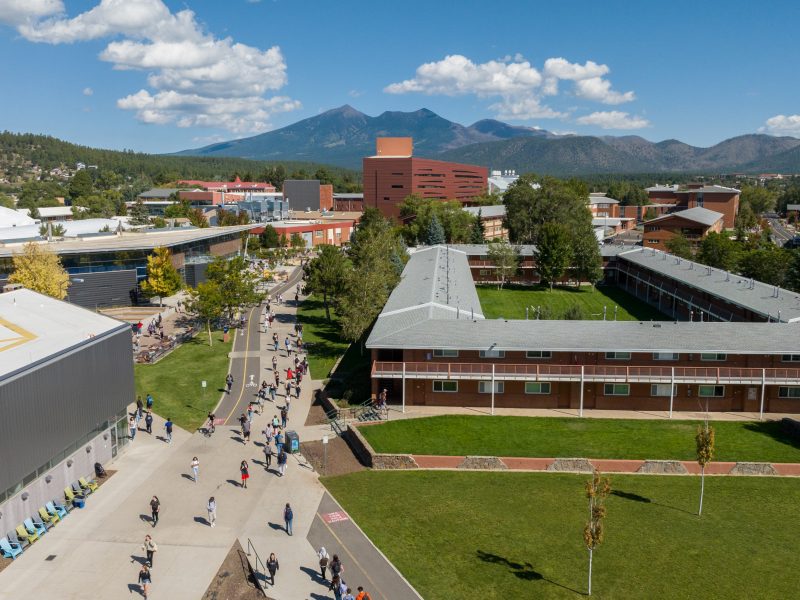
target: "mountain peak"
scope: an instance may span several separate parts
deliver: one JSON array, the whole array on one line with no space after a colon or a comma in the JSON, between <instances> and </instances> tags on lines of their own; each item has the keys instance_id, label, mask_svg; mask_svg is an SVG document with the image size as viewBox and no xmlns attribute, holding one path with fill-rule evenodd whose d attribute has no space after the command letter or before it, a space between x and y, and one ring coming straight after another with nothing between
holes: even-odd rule
<instances>
[{"instance_id":1,"label":"mountain peak","mask_svg":"<svg viewBox=\"0 0 800 600\"><path fill-rule=\"evenodd\" d=\"M366 115L348 104L346 104L339 107L331 109L320 114L319 116L333 116L356 117L362 117Z\"/></svg>"}]
</instances>

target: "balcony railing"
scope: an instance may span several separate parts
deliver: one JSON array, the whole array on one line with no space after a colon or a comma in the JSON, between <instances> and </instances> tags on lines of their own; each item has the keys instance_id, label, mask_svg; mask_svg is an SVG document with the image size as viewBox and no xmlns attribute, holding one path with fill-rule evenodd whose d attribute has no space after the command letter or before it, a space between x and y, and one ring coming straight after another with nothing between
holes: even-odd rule
<instances>
[{"instance_id":1,"label":"balcony railing","mask_svg":"<svg viewBox=\"0 0 800 600\"><path fill-rule=\"evenodd\" d=\"M418 362L392 362L374 361L372 371L373 378L447 379L498 380L619 382L628 383L693 383L769 385L800 385L800 368L683 367L532 364Z\"/></svg>"}]
</instances>

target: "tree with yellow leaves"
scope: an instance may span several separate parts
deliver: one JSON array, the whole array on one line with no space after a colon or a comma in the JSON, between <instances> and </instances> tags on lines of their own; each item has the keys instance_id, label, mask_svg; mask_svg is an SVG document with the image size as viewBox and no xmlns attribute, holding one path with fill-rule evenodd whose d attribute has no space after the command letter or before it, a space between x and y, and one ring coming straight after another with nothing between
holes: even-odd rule
<instances>
[{"instance_id":1,"label":"tree with yellow leaves","mask_svg":"<svg viewBox=\"0 0 800 600\"><path fill-rule=\"evenodd\" d=\"M22 252L13 256L13 271L9 278L9 283L18 283L31 290L62 300L67 296L67 290L70 283L69 276L63 267L58 256L37 243L29 242L23 246Z\"/></svg>"},{"instance_id":2,"label":"tree with yellow leaves","mask_svg":"<svg viewBox=\"0 0 800 600\"><path fill-rule=\"evenodd\" d=\"M147 257L147 277L141 284L141 290L147 296L153 297L157 296L162 306L163 297L170 296L178 291L182 286L181 278L176 268L172 265L170 251L166 248L162 247L158 247L153 250L153 254Z\"/></svg>"}]
</instances>

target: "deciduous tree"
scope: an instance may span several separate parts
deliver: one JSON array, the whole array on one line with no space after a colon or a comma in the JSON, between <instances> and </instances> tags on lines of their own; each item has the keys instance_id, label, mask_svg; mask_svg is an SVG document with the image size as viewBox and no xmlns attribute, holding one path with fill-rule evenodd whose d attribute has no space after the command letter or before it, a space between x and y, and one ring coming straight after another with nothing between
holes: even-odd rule
<instances>
[{"instance_id":1,"label":"deciduous tree","mask_svg":"<svg viewBox=\"0 0 800 600\"><path fill-rule=\"evenodd\" d=\"M20 284L29 289L59 299L64 299L67 295L67 289L70 283L68 274L62 266L59 256L32 242L24 245L21 252L14 255L12 259L13 269L8 282Z\"/></svg>"},{"instance_id":2,"label":"deciduous tree","mask_svg":"<svg viewBox=\"0 0 800 600\"><path fill-rule=\"evenodd\" d=\"M715 441L715 433L713 428L706 419L703 425L698 426L697 432L695 437L697 461L701 468L701 489L698 516L702 515L704 491L704 473L706 465L713 460Z\"/></svg>"},{"instance_id":3,"label":"deciduous tree","mask_svg":"<svg viewBox=\"0 0 800 600\"><path fill-rule=\"evenodd\" d=\"M665 246L668 252L681 258L688 259L693 258L693 254L692 245L685 236L681 234L678 234L666 241Z\"/></svg>"},{"instance_id":4,"label":"deciduous tree","mask_svg":"<svg viewBox=\"0 0 800 600\"><path fill-rule=\"evenodd\" d=\"M348 283L348 277L352 268L345 254L337 247L325 244L318 247L318 255L310 261L307 268L308 276L307 286L311 292L322 295L326 317L330 322L330 303L336 300L346 288Z\"/></svg>"},{"instance_id":5,"label":"deciduous tree","mask_svg":"<svg viewBox=\"0 0 800 600\"><path fill-rule=\"evenodd\" d=\"M172 263L169 249L162 247L156 247L151 255L147 257L147 277L141 284L142 291L146 296L153 297L159 297L159 305L163 306L163 297L170 296L175 293L181 288L182 284L180 275Z\"/></svg>"},{"instance_id":6,"label":"deciduous tree","mask_svg":"<svg viewBox=\"0 0 800 600\"><path fill-rule=\"evenodd\" d=\"M603 521L606 516L605 499L611 492L610 480L603 476L595 469L591 480L585 484L586 495L589 500L589 520L584 528L583 534L584 542L588 550L589 556L588 595L592 594L592 571L593 553L597 546L604 541L604 532Z\"/></svg>"},{"instance_id":7,"label":"deciduous tree","mask_svg":"<svg viewBox=\"0 0 800 600\"><path fill-rule=\"evenodd\" d=\"M263 231L260 235L260 244L262 248L275 248L279 247L279 236L276 229L271 224L266 224Z\"/></svg>"},{"instance_id":8,"label":"deciduous tree","mask_svg":"<svg viewBox=\"0 0 800 600\"><path fill-rule=\"evenodd\" d=\"M508 279L516 274L519 268L519 250L506 241L499 242L493 242L488 244L488 257L494 267L499 280L498 289L501 289Z\"/></svg>"},{"instance_id":9,"label":"deciduous tree","mask_svg":"<svg viewBox=\"0 0 800 600\"><path fill-rule=\"evenodd\" d=\"M702 240L697 257L698 261L706 265L716 268L728 271L736 271L739 258L739 245L724 233L711 232Z\"/></svg>"},{"instance_id":10,"label":"deciduous tree","mask_svg":"<svg viewBox=\"0 0 800 600\"><path fill-rule=\"evenodd\" d=\"M558 222L548 222L540 227L535 254L536 269L542 281L548 284L551 290L556 282L563 276L570 265L573 257L573 252L570 234L566 226Z\"/></svg>"},{"instance_id":11,"label":"deciduous tree","mask_svg":"<svg viewBox=\"0 0 800 600\"><path fill-rule=\"evenodd\" d=\"M196 289L189 289L189 299L187 303L187 310L197 315L206 325L209 341L209 345L212 346L213 342L211 331L211 323L222 316L225 310L225 306L220 286L214 281L209 280L198 284Z\"/></svg>"},{"instance_id":12,"label":"deciduous tree","mask_svg":"<svg viewBox=\"0 0 800 600\"><path fill-rule=\"evenodd\" d=\"M236 256L230 259L223 257L216 257L213 262L208 265L207 272L207 278L218 285L222 297L222 301L229 318L233 318L236 311L241 308L258 303L262 296L257 290L258 276L248 269L247 261L242 256Z\"/></svg>"}]
</instances>

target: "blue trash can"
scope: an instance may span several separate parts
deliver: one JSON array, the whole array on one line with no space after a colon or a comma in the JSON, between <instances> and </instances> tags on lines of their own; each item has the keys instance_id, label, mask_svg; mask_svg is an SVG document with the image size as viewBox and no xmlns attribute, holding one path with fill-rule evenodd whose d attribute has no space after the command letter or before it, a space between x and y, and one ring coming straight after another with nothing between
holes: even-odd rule
<instances>
[{"instance_id":1,"label":"blue trash can","mask_svg":"<svg viewBox=\"0 0 800 600\"><path fill-rule=\"evenodd\" d=\"M299 452L299 437L296 431L287 431L286 433L285 448L287 452L291 454Z\"/></svg>"},{"instance_id":2,"label":"blue trash can","mask_svg":"<svg viewBox=\"0 0 800 600\"><path fill-rule=\"evenodd\" d=\"M85 499L76 497L73 501L73 505L78 508L82 509L85 505Z\"/></svg>"}]
</instances>

